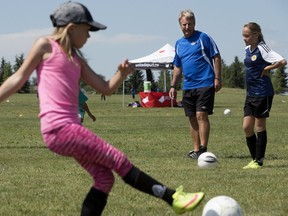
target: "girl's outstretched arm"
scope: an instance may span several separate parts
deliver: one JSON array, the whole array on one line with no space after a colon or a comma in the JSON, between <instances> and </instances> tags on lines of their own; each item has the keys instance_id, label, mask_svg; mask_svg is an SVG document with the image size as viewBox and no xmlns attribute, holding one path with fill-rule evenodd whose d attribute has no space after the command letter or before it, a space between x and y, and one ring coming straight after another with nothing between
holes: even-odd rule
<instances>
[{"instance_id":1,"label":"girl's outstretched arm","mask_svg":"<svg viewBox=\"0 0 288 216\"><path fill-rule=\"evenodd\" d=\"M125 61L118 65L118 69L114 75L111 79L107 81L103 80L103 78L95 73L89 66L86 62L82 62L82 78L85 82L86 83L91 86L97 91L105 95L110 95L114 93L124 80L125 80L128 75L134 72L134 70L127 60L125 60Z\"/></svg>"},{"instance_id":2,"label":"girl's outstretched arm","mask_svg":"<svg viewBox=\"0 0 288 216\"><path fill-rule=\"evenodd\" d=\"M36 40L31 49L27 57L24 61L23 63L18 70L5 81L0 87L0 102L1 102L20 89L25 83L29 78L32 73L36 68L41 61L42 61L44 54L47 50L51 49L49 42L46 38L38 38L40 39Z\"/></svg>"}]
</instances>

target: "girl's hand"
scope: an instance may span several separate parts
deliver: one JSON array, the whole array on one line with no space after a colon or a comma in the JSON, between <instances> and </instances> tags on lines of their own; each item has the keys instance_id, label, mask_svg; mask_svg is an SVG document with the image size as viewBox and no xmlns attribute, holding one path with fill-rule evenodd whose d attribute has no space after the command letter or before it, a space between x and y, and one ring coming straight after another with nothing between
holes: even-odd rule
<instances>
[{"instance_id":1,"label":"girl's hand","mask_svg":"<svg viewBox=\"0 0 288 216\"><path fill-rule=\"evenodd\" d=\"M261 79L263 76L269 76L269 74L270 70L266 70L264 69L260 76Z\"/></svg>"},{"instance_id":2,"label":"girl's hand","mask_svg":"<svg viewBox=\"0 0 288 216\"><path fill-rule=\"evenodd\" d=\"M126 76L134 72L134 68L132 66L128 61L128 59L125 60L125 61L118 65L118 71L120 71L122 75Z\"/></svg>"}]
</instances>

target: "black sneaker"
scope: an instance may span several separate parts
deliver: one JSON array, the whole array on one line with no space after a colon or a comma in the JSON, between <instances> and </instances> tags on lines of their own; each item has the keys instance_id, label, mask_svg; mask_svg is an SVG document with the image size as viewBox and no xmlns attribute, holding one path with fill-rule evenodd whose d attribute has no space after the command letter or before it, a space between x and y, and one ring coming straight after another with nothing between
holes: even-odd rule
<instances>
[{"instance_id":1,"label":"black sneaker","mask_svg":"<svg viewBox=\"0 0 288 216\"><path fill-rule=\"evenodd\" d=\"M190 151L187 156L193 159L198 159L199 155L198 154L199 151L195 152L196 151Z\"/></svg>"},{"instance_id":2,"label":"black sneaker","mask_svg":"<svg viewBox=\"0 0 288 216\"><path fill-rule=\"evenodd\" d=\"M193 159L198 159L201 154L205 152L207 152L207 148L201 145L199 150L197 151L190 151L187 156Z\"/></svg>"}]
</instances>

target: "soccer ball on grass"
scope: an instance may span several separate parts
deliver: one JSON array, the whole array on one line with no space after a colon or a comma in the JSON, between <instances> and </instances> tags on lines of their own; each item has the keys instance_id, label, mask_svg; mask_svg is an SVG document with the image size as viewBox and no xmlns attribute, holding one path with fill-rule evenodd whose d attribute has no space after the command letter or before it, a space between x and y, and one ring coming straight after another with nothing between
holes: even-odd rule
<instances>
[{"instance_id":1,"label":"soccer ball on grass","mask_svg":"<svg viewBox=\"0 0 288 216\"><path fill-rule=\"evenodd\" d=\"M218 196L209 200L204 207L202 214L202 216L243 216L243 212L240 206L237 202L237 201L232 198L228 196Z\"/></svg>"},{"instance_id":2,"label":"soccer ball on grass","mask_svg":"<svg viewBox=\"0 0 288 216\"><path fill-rule=\"evenodd\" d=\"M229 109L225 109L223 113L225 114L223 115L230 115L231 114L231 110Z\"/></svg>"},{"instance_id":3,"label":"soccer ball on grass","mask_svg":"<svg viewBox=\"0 0 288 216\"><path fill-rule=\"evenodd\" d=\"M201 154L198 159L198 166L202 168L213 168L217 166L218 160L217 158L213 153L209 152L205 152Z\"/></svg>"}]
</instances>

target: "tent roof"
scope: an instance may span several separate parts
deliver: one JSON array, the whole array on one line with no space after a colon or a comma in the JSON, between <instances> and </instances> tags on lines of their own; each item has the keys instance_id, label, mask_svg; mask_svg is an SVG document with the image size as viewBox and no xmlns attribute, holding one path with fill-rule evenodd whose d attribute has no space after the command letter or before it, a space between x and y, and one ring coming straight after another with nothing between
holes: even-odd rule
<instances>
[{"instance_id":1,"label":"tent roof","mask_svg":"<svg viewBox=\"0 0 288 216\"><path fill-rule=\"evenodd\" d=\"M151 54L134 60L130 60L129 62L133 64L136 69L157 69L168 68L172 68L172 63L174 59L175 53L175 49L169 44L167 44L165 45L156 51Z\"/></svg>"}]
</instances>

